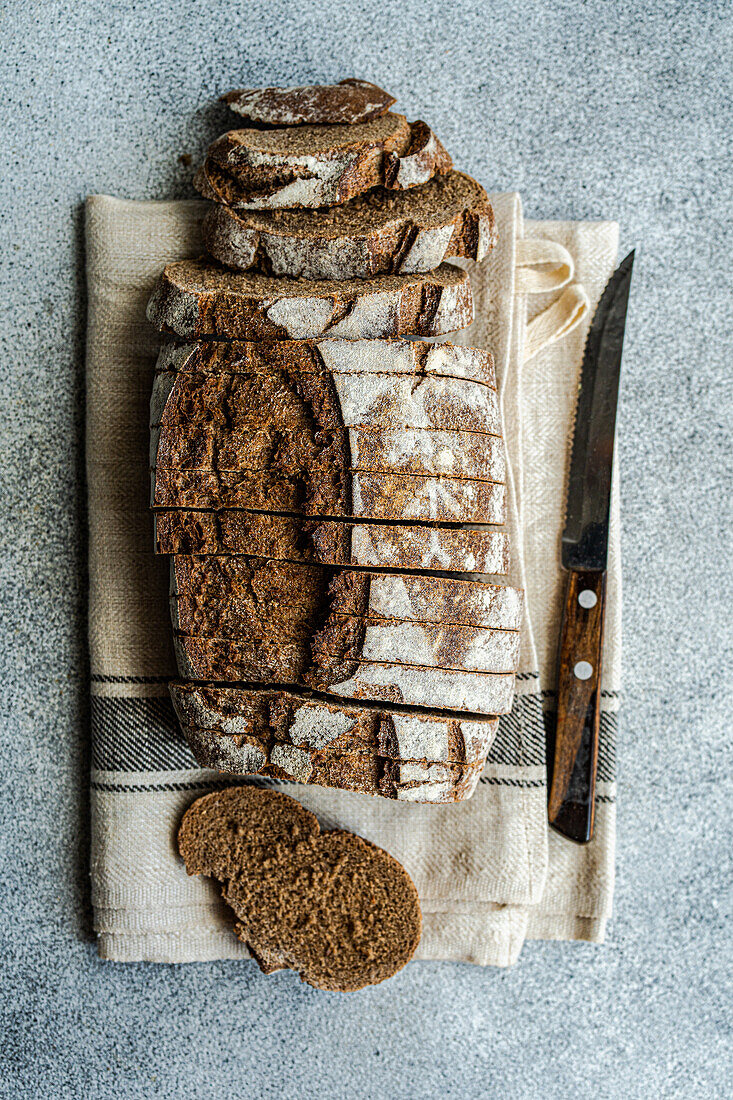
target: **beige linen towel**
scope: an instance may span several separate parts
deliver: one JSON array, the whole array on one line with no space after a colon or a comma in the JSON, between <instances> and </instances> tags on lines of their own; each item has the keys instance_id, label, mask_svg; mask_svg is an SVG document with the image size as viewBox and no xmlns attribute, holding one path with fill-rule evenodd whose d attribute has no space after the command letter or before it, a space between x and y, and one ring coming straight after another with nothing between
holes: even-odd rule
<instances>
[{"instance_id":1,"label":"beige linen towel","mask_svg":"<svg viewBox=\"0 0 733 1100\"><path fill-rule=\"evenodd\" d=\"M355 794L289 784L286 789L316 812L324 825L351 829L391 851L406 866L419 889L425 921L417 957L509 966L527 937L601 940L611 907L615 834L613 761L620 643L617 497L613 509L596 836L584 849L547 833L544 712L551 704L561 589L559 544L568 440L588 319L616 262L616 227L609 223L523 223L518 195L493 195L501 242L489 258L472 271L478 319L459 342L489 347L496 356L511 471L512 581L526 587L528 611L522 637L522 659L513 714L503 718L478 790L470 802L453 806L410 806ZM143 316L147 297L164 263L202 252L198 225L205 204L197 201L131 202L95 195L87 203L88 340L87 345L87 430L90 542L90 644L92 679L92 895L100 955L107 959L175 962L248 956L230 931L218 892L210 880L187 877L175 848L175 829L189 801L225 779L197 766L178 729L165 685L175 673L167 602L168 560L154 557L148 499L148 404L159 339Z\"/></svg>"}]
</instances>

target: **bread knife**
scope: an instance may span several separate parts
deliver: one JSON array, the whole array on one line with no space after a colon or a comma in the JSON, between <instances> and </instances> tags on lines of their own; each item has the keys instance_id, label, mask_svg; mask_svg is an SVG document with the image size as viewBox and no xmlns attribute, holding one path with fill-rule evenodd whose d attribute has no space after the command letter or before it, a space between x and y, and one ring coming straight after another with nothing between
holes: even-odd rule
<instances>
[{"instance_id":1,"label":"bread knife","mask_svg":"<svg viewBox=\"0 0 733 1100\"><path fill-rule=\"evenodd\" d=\"M562 536L562 566L568 573L559 644L557 686L557 718L549 784L548 815L550 825L565 837L584 844L593 837L598 746L609 521L616 415L624 335L634 254L632 250L609 280L591 323L583 357L567 493L565 526Z\"/></svg>"}]
</instances>

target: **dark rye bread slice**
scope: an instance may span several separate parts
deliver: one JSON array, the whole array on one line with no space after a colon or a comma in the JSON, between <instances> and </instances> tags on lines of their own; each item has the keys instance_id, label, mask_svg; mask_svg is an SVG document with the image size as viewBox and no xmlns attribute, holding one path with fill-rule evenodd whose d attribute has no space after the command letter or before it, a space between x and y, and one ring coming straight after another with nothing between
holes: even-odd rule
<instances>
[{"instance_id":1,"label":"dark rye bread slice","mask_svg":"<svg viewBox=\"0 0 733 1100\"><path fill-rule=\"evenodd\" d=\"M254 619L251 597L239 591L225 601L207 603L193 596L181 596L171 602L171 616L178 647L183 647L182 659L193 669L192 644L201 641L216 642L216 650L231 667L241 660L248 663L280 659L297 673L282 674L281 679L300 674L308 667L329 675L343 672L347 677L353 661L405 664L456 670L499 673L516 671L519 653L519 632L463 625L459 626L343 615L325 612L310 622L294 608L281 629L278 620L286 617L281 607L273 620ZM265 675L250 671L218 677L214 672L205 675L199 670L185 673L195 679L258 679Z\"/></svg>"},{"instance_id":2,"label":"dark rye bread slice","mask_svg":"<svg viewBox=\"0 0 733 1100\"><path fill-rule=\"evenodd\" d=\"M303 339L325 335L354 339L368 339L407 335L433 337L467 327L473 320L473 301L468 273L447 263L427 274L389 275L367 279L330 280L282 279L251 272L233 272L207 260L186 260L167 265L147 306L147 318L160 330L186 338L213 337L246 340Z\"/></svg>"},{"instance_id":3,"label":"dark rye bread slice","mask_svg":"<svg viewBox=\"0 0 733 1100\"><path fill-rule=\"evenodd\" d=\"M331 566L356 566L505 575L509 568L508 535L503 531L469 531L421 526L345 522L232 511L179 511L154 513L155 553L162 554L234 555L242 554L279 561L310 562Z\"/></svg>"},{"instance_id":4,"label":"dark rye bread slice","mask_svg":"<svg viewBox=\"0 0 733 1100\"><path fill-rule=\"evenodd\" d=\"M456 430L350 428L345 440L340 432L326 433L318 446L314 446L301 427L275 429L269 424L258 429L244 430L220 443L215 431L190 433L163 426L151 428L150 455L151 469L230 471L274 471L274 466L280 463L285 471L302 470L311 462L324 463L331 469L341 463L352 473L404 474L449 477L506 483L505 445L500 437ZM348 441L348 454L343 453Z\"/></svg>"},{"instance_id":5,"label":"dark rye bread slice","mask_svg":"<svg viewBox=\"0 0 733 1100\"><path fill-rule=\"evenodd\" d=\"M428 374L416 376L377 372L336 373L324 368L319 374L304 372L284 364L269 374L195 374L191 372L156 373L151 398L150 427L158 429L168 418L172 427L183 413L202 430L216 433L221 442L239 432L258 432L271 420L280 430L287 427L289 417L298 415L297 429L310 417L315 431L323 433L343 429L388 430L421 429L470 432L501 436L501 418L496 391L484 384L465 379Z\"/></svg>"},{"instance_id":6,"label":"dark rye bread slice","mask_svg":"<svg viewBox=\"0 0 733 1100\"><path fill-rule=\"evenodd\" d=\"M244 641L218 637L175 635L174 644L179 674L184 679L238 683L290 684L310 687L353 700L361 699L475 714L496 715L509 713L513 702L514 673L493 673L447 669L393 662L371 662L360 659L333 663L332 667L323 669L309 666L308 644L285 646L276 642L256 648Z\"/></svg>"},{"instance_id":7,"label":"dark rye bread slice","mask_svg":"<svg viewBox=\"0 0 733 1100\"><path fill-rule=\"evenodd\" d=\"M371 149L365 156L362 145L355 157L351 150L339 156L333 150L329 154L329 160L295 157L288 159L288 166L295 174L278 167L274 194L269 193L263 202L262 172L252 167L232 169L216 157L211 149L193 182L203 197L232 210L245 212L270 208L317 208L347 201L364 193L363 180L372 179L372 187L379 185L390 191L399 191L425 184L438 173L446 173L452 170L452 160L442 144L422 120L411 124L408 145L402 153L386 151L377 162ZM285 203L281 200L285 194L299 196L301 201ZM355 173L363 173L368 164L368 174L355 183ZM292 135L294 131L283 131L278 137ZM324 127L311 127L313 131L323 131ZM307 171L304 176L301 169L305 163Z\"/></svg>"},{"instance_id":8,"label":"dark rye bread slice","mask_svg":"<svg viewBox=\"0 0 733 1100\"><path fill-rule=\"evenodd\" d=\"M166 342L161 349L156 364L156 373L181 372L196 374L238 374L253 375L283 372L289 376L299 377L304 374L322 375L393 374L454 378L483 383L496 390L496 378L493 357L488 351L446 343L430 344L420 341L401 339L352 340L329 337L320 339L263 341L207 340L184 344L173 341Z\"/></svg>"},{"instance_id":9,"label":"dark rye bread slice","mask_svg":"<svg viewBox=\"0 0 733 1100\"><path fill-rule=\"evenodd\" d=\"M173 706L183 729L211 733L207 746L202 735L194 751L201 765L246 774L264 764L262 745L288 744L310 752L364 753L390 759L459 764L483 768L498 727L498 718L452 718L443 714L401 711L379 706L354 705L334 699L320 698L285 691L178 682L169 685Z\"/></svg>"},{"instance_id":10,"label":"dark rye bread slice","mask_svg":"<svg viewBox=\"0 0 733 1100\"><path fill-rule=\"evenodd\" d=\"M316 208L341 204L377 186L400 190L424 183L436 174L451 171L451 157L424 122L408 123L404 116L390 113L366 123L343 126L308 126L278 130L244 129L227 132L210 145L204 164L193 182L204 197L238 210L285 208Z\"/></svg>"},{"instance_id":11,"label":"dark rye bread slice","mask_svg":"<svg viewBox=\"0 0 733 1100\"><path fill-rule=\"evenodd\" d=\"M340 206L318 210L236 211L225 205L213 205L203 222L204 241L209 252L226 266L242 270L254 268L270 273L312 279L340 279L398 273L416 273L434 270L452 256L482 260L497 242L494 213L485 191L474 179L456 170L436 176L416 188L403 191L375 189Z\"/></svg>"},{"instance_id":12,"label":"dark rye bread slice","mask_svg":"<svg viewBox=\"0 0 733 1100\"><path fill-rule=\"evenodd\" d=\"M220 97L231 109L248 121L267 126L285 126L331 124L352 124L369 121L382 115L395 103L395 98L374 84L350 77L336 84L287 87L272 87L234 90Z\"/></svg>"},{"instance_id":13,"label":"dark rye bread slice","mask_svg":"<svg viewBox=\"0 0 733 1100\"><path fill-rule=\"evenodd\" d=\"M301 609L306 616L320 611L322 622L327 614L461 626L474 626L507 631L519 631L523 612L523 592L517 588L470 579L456 579L433 575L372 573L345 569L330 569L318 565L275 562L244 556L194 556L178 555L171 558L170 597L200 601L201 609L211 609L242 592L251 603L257 619L271 617L276 607Z\"/></svg>"},{"instance_id":14,"label":"dark rye bread slice","mask_svg":"<svg viewBox=\"0 0 733 1100\"><path fill-rule=\"evenodd\" d=\"M307 467L310 483L318 485L319 491L312 497L306 496L300 474L290 476L274 461L269 468L257 471L155 468L151 475L151 506L155 509L194 509L249 508L297 514L353 517L380 521L396 519L502 525L506 519L506 485L486 481L404 474L354 473L349 476L351 506L328 506L326 497L320 489L331 467L316 471L312 465ZM334 486L341 486L341 472L333 469Z\"/></svg>"},{"instance_id":15,"label":"dark rye bread slice","mask_svg":"<svg viewBox=\"0 0 733 1100\"><path fill-rule=\"evenodd\" d=\"M387 979L404 966L413 955L421 935L421 914L417 892L405 869L386 852L347 832L321 833L317 819L294 800L279 792L240 787L208 794L189 807L179 827L178 846L189 874L208 874L221 880L223 897L239 919L234 929L265 973L284 968L295 969L306 983L327 990L354 991Z\"/></svg>"}]
</instances>

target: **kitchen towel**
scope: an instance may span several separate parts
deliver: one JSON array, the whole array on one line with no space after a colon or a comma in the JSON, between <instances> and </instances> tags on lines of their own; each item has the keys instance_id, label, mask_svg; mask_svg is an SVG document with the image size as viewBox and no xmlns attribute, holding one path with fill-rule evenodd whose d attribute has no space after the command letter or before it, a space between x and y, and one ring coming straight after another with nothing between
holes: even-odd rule
<instances>
[{"instance_id":1,"label":"kitchen towel","mask_svg":"<svg viewBox=\"0 0 733 1100\"><path fill-rule=\"evenodd\" d=\"M552 710L554 665L562 592L559 552L567 458L582 352L590 317L616 261L617 227L611 223L524 222L518 195L493 195L500 242L488 258L471 269L478 319L456 342L490 348L495 355L510 468L510 533L513 545L512 582L526 589L527 604L515 706L502 720L477 792L469 802L452 806L405 805L367 796L289 783L287 791L317 813L324 827L348 828L387 849L407 867L420 893L425 928L416 958L451 959L498 966L514 963L526 938L602 940L612 901L615 830L614 750L620 646L620 573L617 493L613 499L596 833L592 843L581 848L549 832L546 823L545 723ZM197 767L176 723L165 685L176 673L168 614L168 560L154 555L148 499L148 407L159 337L145 319L145 304L163 264L202 253L199 223L206 204L199 201L135 202L94 195L87 202L86 236L89 301L87 348L87 460L89 503L90 645L92 705L92 893L99 952L107 960L176 962L248 956L232 933L216 886L208 879L188 877L174 845L180 814L193 799L227 779Z\"/></svg>"}]
</instances>

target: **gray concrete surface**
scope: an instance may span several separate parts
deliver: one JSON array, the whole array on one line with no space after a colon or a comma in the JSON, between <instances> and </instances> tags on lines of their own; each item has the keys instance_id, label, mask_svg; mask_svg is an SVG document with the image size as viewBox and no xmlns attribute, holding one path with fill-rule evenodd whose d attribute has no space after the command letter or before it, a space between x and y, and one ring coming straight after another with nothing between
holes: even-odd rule
<instances>
[{"instance_id":1,"label":"gray concrete surface","mask_svg":"<svg viewBox=\"0 0 733 1100\"><path fill-rule=\"evenodd\" d=\"M1 266L2 272L2 664L0 1087L2 1097L380 1097L616 1098L719 1097L731 1095L730 943L725 934L730 881L731 523L731 45L731 4L712 0L560 0L300 1L164 0L155 4L18 0L2 6ZM85 775L88 751L83 444L83 291L80 208L91 190L139 198L187 195L189 174L176 158L183 152L196 158L226 117L213 98L231 86L335 79L352 74L372 78L395 91L408 114L428 119L459 162L491 189L521 189L529 217L618 218L623 247L638 247L621 416L625 576L625 705L621 745L617 906L607 946L529 944L512 972L483 971L462 965L414 964L388 985L349 998L315 993L287 974L264 980L251 965L128 966L99 963L90 936Z\"/></svg>"}]
</instances>

